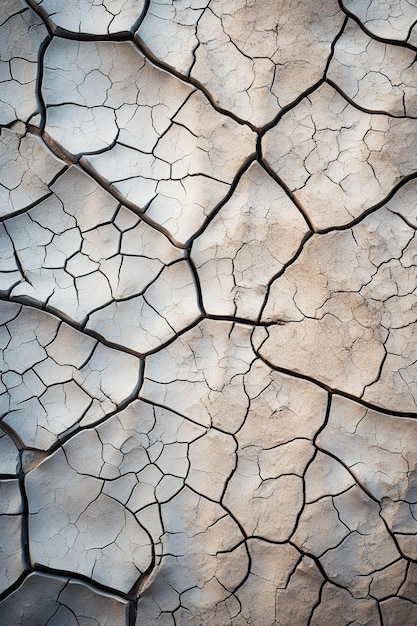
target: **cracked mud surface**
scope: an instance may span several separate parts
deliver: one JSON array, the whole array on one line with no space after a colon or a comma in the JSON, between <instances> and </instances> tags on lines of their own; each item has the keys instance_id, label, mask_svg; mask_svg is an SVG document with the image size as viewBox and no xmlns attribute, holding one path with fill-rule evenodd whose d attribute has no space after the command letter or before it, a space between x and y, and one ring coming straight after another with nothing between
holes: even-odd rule
<instances>
[{"instance_id":1,"label":"cracked mud surface","mask_svg":"<svg viewBox=\"0 0 417 626\"><path fill-rule=\"evenodd\" d=\"M417 6L408 0L285 0L247 1L201 0L3 0L0 12L0 400L0 623L15 626L413 626L417 623L417 244L417 63Z\"/></svg>"}]
</instances>

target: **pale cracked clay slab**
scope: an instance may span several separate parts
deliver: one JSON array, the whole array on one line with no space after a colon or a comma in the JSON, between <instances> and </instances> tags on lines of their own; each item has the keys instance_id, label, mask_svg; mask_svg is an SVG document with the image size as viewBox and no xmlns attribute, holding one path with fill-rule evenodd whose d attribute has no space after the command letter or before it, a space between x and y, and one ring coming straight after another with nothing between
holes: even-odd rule
<instances>
[{"instance_id":1,"label":"pale cracked clay slab","mask_svg":"<svg viewBox=\"0 0 417 626\"><path fill-rule=\"evenodd\" d=\"M226 2L222 0L4 0L0 8L0 406L0 624L15 626L413 626L417 625L417 145L417 5L407 0L276 0Z\"/></svg>"}]
</instances>

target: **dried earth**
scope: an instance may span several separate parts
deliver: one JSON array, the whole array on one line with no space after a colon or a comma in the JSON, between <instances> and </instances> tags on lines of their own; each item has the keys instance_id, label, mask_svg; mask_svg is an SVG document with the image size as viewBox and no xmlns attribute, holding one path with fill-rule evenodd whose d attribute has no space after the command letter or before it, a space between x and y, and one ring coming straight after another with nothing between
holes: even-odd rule
<instances>
[{"instance_id":1,"label":"dried earth","mask_svg":"<svg viewBox=\"0 0 417 626\"><path fill-rule=\"evenodd\" d=\"M0 623L17 626L416 626L417 622L417 143L417 5L409 0L263 0L261 11L255 0L3 0L0 10L0 400Z\"/></svg>"}]
</instances>

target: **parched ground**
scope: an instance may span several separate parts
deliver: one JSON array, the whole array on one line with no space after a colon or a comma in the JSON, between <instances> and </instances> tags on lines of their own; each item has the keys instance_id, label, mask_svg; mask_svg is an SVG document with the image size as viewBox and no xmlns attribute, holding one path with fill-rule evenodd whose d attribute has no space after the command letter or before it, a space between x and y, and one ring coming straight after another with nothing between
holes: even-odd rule
<instances>
[{"instance_id":1,"label":"parched ground","mask_svg":"<svg viewBox=\"0 0 417 626\"><path fill-rule=\"evenodd\" d=\"M417 2L407 0L2 0L0 7L0 543L0 623L5 626L417 626Z\"/></svg>"}]
</instances>

